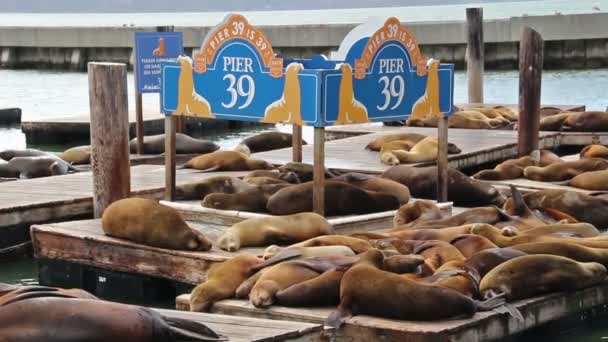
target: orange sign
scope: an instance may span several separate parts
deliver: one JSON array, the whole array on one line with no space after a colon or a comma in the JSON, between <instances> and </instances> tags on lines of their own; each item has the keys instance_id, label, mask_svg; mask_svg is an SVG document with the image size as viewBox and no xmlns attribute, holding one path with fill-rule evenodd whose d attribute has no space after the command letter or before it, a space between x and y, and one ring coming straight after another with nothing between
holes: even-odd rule
<instances>
[{"instance_id":1,"label":"orange sign","mask_svg":"<svg viewBox=\"0 0 608 342\"><path fill-rule=\"evenodd\" d=\"M391 17L385 22L384 26L374 33L369 39L360 58L355 60L355 70L354 75L356 79L361 79L365 78L366 72L370 67L374 57L382 45L388 41L396 41L402 44L407 50L412 59L412 63L416 68L417 75L422 76L426 74L427 66L426 68L427 58L421 52L415 38L407 28L401 24L397 18Z\"/></svg>"},{"instance_id":2,"label":"orange sign","mask_svg":"<svg viewBox=\"0 0 608 342\"><path fill-rule=\"evenodd\" d=\"M283 59L276 56L269 41L263 33L249 23L245 17L237 14L232 14L225 19L223 23L219 25L212 31L208 33L202 44L199 53L194 54L194 70L198 73L203 73L207 71L207 66L213 62L215 55L222 45L226 42L233 39L242 39L248 41L258 52L261 57L265 67L269 68L271 77L279 78L283 76Z\"/></svg>"}]
</instances>

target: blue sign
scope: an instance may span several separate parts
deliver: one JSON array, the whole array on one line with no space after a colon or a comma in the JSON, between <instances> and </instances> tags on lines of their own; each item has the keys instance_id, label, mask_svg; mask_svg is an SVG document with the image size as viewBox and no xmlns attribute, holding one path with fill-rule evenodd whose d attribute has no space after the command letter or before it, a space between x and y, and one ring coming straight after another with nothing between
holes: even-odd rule
<instances>
[{"instance_id":1,"label":"blue sign","mask_svg":"<svg viewBox=\"0 0 608 342\"><path fill-rule=\"evenodd\" d=\"M207 35L194 59L182 55L174 63L163 63L162 70L161 111L168 115L183 115L222 119L305 125L321 127L335 125L381 121L392 121L452 114L453 105L453 66L423 56L413 36L396 18L390 18L373 35L357 39L347 50L344 60L329 60L321 55L309 59L289 60L278 57L265 36L240 15L231 15Z\"/></svg>"},{"instance_id":2,"label":"blue sign","mask_svg":"<svg viewBox=\"0 0 608 342\"><path fill-rule=\"evenodd\" d=\"M136 78L137 87L140 93L159 93L161 88L161 66L164 61L173 61L179 56L183 54L183 41L181 32L135 32L135 59Z\"/></svg>"}]
</instances>

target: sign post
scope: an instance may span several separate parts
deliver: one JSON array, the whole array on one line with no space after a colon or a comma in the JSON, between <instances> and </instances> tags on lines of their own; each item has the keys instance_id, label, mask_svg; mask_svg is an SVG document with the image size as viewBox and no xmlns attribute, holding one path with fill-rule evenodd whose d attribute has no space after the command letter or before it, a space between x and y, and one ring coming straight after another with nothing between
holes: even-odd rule
<instances>
[{"instance_id":1,"label":"sign post","mask_svg":"<svg viewBox=\"0 0 608 342\"><path fill-rule=\"evenodd\" d=\"M325 171L324 159L325 126L403 120L409 117L425 117L431 115L447 119L453 109L453 66L423 56L413 35L395 18L390 18L372 34L345 40L339 50L348 51L342 60L329 60L322 55L308 59L289 60L277 56L265 35L242 16L234 14L228 16L205 37L199 51L193 58L181 55L175 63L163 62L162 73L161 102L162 112L170 117L183 115L208 118L288 124L293 125L293 161L301 161L301 126L314 126L314 160L313 207L315 212L324 214L324 183ZM445 134L439 136L447 159L447 122L443 122ZM167 179L167 188L174 188L174 180Z\"/></svg>"},{"instance_id":2,"label":"sign post","mask_svg":"<svg viewBox=\"0 0 608 342\"><path fill-rule=\"evenodd\" d=\"M183 40L181 32L173 32L173 26L162 26L157 28L157 32L135 32L135 60L134 67L135 71L136 125L137 154L142 154L143 150L143 139L144 133L143 114L142 93L160 93L161 81L161 62L174 60L183 53Z\"/></svg>"}]
</instances>

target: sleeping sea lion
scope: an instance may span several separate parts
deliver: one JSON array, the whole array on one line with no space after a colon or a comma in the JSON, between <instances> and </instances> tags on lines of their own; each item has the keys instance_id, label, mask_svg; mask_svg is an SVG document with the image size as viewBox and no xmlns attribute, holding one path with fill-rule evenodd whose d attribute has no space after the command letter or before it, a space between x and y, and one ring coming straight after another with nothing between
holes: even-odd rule
<instances>
[{"instance_id":1,"label":"sleeping sea lion","mask_svg":"<svg viewBox=\"0 0 608 342\"><path fill-rule=\"evenodd\" d=\"M383 145L392 141L398 140L401 141L405 141L412 145L414 145L428 136L416 133L393 133L391 134L382 134L370 142L366 145L366 149L374 151L380 151ZM455 144L448 142L448 154L457 154L461 153L461 149L458 148Z\"/></svg>"},{"instance_id":2,"label":"sleeping sea lion","mask_svg":"<svg viewBox=\"0 0 608 342\"><path fill-rule=\"evenodd\" d=\"M75 165L84 164L91 164L91 148L90 144L85 146L78 146L70 148L66 150L61 154L60 158L61 158L68 163Z\"/></svg>"},{"instance_id":3,"label":"sleeping sea lion","mask_svg":"<svg viewBox=\"0 0 608 342\"><path fill-rule=\"evenodd\" d=\"M176 133L175 149L177 154L204 154L213 152L218 150L220 146L210 141L196 139L181 133ZM143 139L143 154L161 154L165 152L165 134L158 134L160 135L144 136ZM137 139L135 138L129 142L130 153L137 153Z\"/></svg>"},{"instance_id":4,"label":"sleeping sea lion","mask_svg":"<svg viewBox=\"0 0 608 342\"><path fill-rule=\"evenodd\" d=\"M358 187L364 190L387 194L394 196L398 200L400 205L403 205L409 202L411 196L408 187L394 181L376 176L368 175L360 173L354 173L354 172L338 176L332 179L334 181L341 181Z\"/></svg>"},{"instance_id":5,"label":"sleeping sea lion","mask_svg":"<svg viewBox=\"0 0 608 342\"><path fill-rule=\"evenodd\" d=\"M278 132L275 131L271 132L264 132L245 138L238 144L246 146L250 153L256 153L285 148L292 147L292 134L288 133ZM307 145L306 141L302 140L302 145Z\"/></svg>"},{"instance_id":6,"label":"sleeping sea lion","mask_svg":"<svg viewBox=\"0 0 608 342\"><path fill-rule=\"evenodd\" d=\"M590 132L599 132L608 131L608 112L592 111L585 112L576 113L568 117L565 121L563 127L563 131Z\"/></svg>"},{"instance_id":7,"label":"sleeping sea lion","mask_svg":"<svg viewBox=\"0 0 608 342\"><path fill-rule=\"evenodd\" d=\"M260 169L265 170L273 168L271 164L263 160L250 159L247 155L236 151L217 151L194 157L183 165L183 168L191 168L206 171L241 171L256 170Z\"/></svg>"},{"instance_id":8,"label":"sleeping sea lion","mask_svg":"<svg viewBox=\"0 0 608 342\"><path fill-rule=\"evenodd\" d=\"M388 165L397 165L403 163L415 163L436 160L438 151L438 140L434 137L427 137L414 145L409 151L397 149L393 150L384 150L381 154L381 161Z\"/></svg>"},{"instance_id":9,"label":"sleeping sea lion","mask_svg":"<svg viewBox=\"0 0 608 342\"><path fill-rule=\"evenodd\" d=\"M584 172L605 170L608 169L608 161L600 158L589 158L587 159L583 159L552 164L544 167L530 166L525 168L523 174L526 178L537 181L549 182L562 181L568 180Z\"/></svg>"},{"instance_id":10,"label":"sleeping sea lion","mask_svg":"<svg viewBox=\"0 0 608 342\"><path fill-rule=\"evenodd\" d=\"M205 196L200 204L204 207L222 210L232 210L248 212L266 212L269 198L282 189L292 186L290 184L268 184L264 185L256 186L252 189L236 193L212 193Z\"/></svg>"},{"instance_id":11,"label":"sleeping sea lion","mask_svg":"<svg viewBox=\"0 0 608 342\"><path fill-rule=\"evenodd\" d=\"M586 158L599 158L608 159L608 147L601 145L594 144L592 145L588 145L584 147L581 151L579 155L581 159Z\"/></svg>"},{"instance_id":12,"label":"sleeping sea lion","mask_svg":"<svg viewBox=\"0 0 608 342\"><path fill-rule=\"evenodd\" d=\"M8 166L12 169L19 170L19 178L36 178L60 175L64 175L71 171L74 172L79 172L73 166L58 158L42 156L35 157L14 157L8 162Z\"/></svg>"},{"instance_id":13,"label":"sleeping sea lion","mask_svg":"<svg viewBox=\"0 0 608 342\"><path fill-rule=\"evenodd\" d=\"M257 189L254 185L245 182L239 178L227 176L212 176L201 180L190 182L185 184L181 184L176 187L176 196L181 199L202 199L209 194L214 193L220 193L231 194L240 193Z\"/></svg>"},{"instance_id":14,"label":"sleeping sea lion","mask_svg":"<svg viewBox=\"0 0 608 342\"><path fill-rule=\"evenodd\" d=\"M578 175L571 179L568 183L569 185L574 187L588 190L603 191L608 190L608 170L603 170L599 171L595 171L585 172Z\"/></svg>"},{"instance_id":15,"label":"sleeping sea lion","mask_svg":"<svg viewBox=\"0 0 608 342\"><path fill-rule=\"evenodd\" d=\"M441 210L438 208L435 202L428 200L417 200L401 206L398 210L393 219L393 228L397 230L411 228L420 223L431 220L437 220L442 218Z\"/></svg>"}]
</instances>

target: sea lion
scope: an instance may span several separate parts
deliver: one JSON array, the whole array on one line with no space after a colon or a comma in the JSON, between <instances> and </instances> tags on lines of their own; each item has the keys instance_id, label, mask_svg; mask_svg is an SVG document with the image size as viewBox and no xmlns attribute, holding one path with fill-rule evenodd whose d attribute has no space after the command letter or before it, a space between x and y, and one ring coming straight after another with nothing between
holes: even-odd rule
<instances>
[{"instance_id":1,"label":"sea lion","mask_svg":"<svg viewBox=\"0 0 608 342\"><path fill-rule=\"evenodd\" d=\"M308 182L313 180L313 165L304 163L296 162L289 162L279 167L279 171L282 173L291 172L297 175L300 183ZM336 177L336 174L326 168L325 173L325 178L331 178Z\"/></svg>"},{"instance_id":2,"label":"sea lion","mask_svg":"<svg viewBox=\"0 0 608 342\"><path fill-rule=\"evenodd\" d=\"M248 212L267 212L267 204L270 197L280 190L292 186L286 183L284 184L270 184L257 186L252 189L232 194L220 193L212 193L205 196L200 204L204 207L222 210L232 210Z\"/></svg>"},{"instance_id":3,"label":"sea lion","mask_svg":"<svg viewBox=\"0 0 608 342\"><path fill-rule=\"evenodd\" d=\"M608 170L602 170L600 171L595 171L585 172L576 176L570 180L568 184L574 187L588 190L603 191L608 190Z\"/></svg>"},{"instance_id":4,"label":"sea lion","mask_svg":"<svg viewBox=\"0 0 608 342\"><path fill-rule=\"evenodd\" d=\"M218 240L218 247L225 250L233 252L243 247L262 246L267 246L271 244L290 244L304 241L322 235L330 235L334 233L331 225L323 216L310 212L306 212L292 215L246 219L231 226Z\"/></svg>"},{"instance_id":5,"label":"sea lion","mask_svg":"<svg viewBox=\"0 0 608 342\"><path fill-rule=\"evenodd\" d=\"M401 206L409 202L411 196L408 187L394 181L376 176L368 175L360 173L346 173L348 174L341 175L332 179L334 181L339 181L354 185L364 190L387 194L395 197Z\"/></svg>"},{"instance_id":6,"label":"sea lion","mask_svg":"<svg viewBox=\"0 0 608 342\"><path fill-rule=\"evenodd\" d=\"M416 133L392 133L390 134L382 134L367 144L365 148L374 151L381 151L383 145L390 142L395 141L405 141L409 144L414 145L428 136ZM448 142L448 154L457 154L461 153L461 149L456 146L455 144Z\"/></svg>"},{"instance_id":7,"label":"sea lion","mask_svg":"<svg viewBox=\"0 0 608 342\"><path fill-rule=\"evenodd\" d=\"M505 199L503 195L495 188L491 185L472 179L456 169L448 168L448 200L453 202L457 206L469 207L487 205L502 205ZM408 187L412 196L417 198L432 199L436 199L437 189L437 166L421 167L413 167L405 165L398 165L390 168L383 173L381 177L390 179L400 183Z\"/></svg>"},{"instance_id":8,"label":"sea lion","mask_svg":"<svg viewBox=\"0 0 608 342\"><path fill-rule=\"evenodd\" d=\"M457 236L470 233L472 228L477 225L488 225L486 224L480 224L476 223L474 224L468 224L460 226L451 227L435 229L411 229L397 230L386 233L387 236L407 240L438 240L450 242ZM499 233L501 232L497 228L490 226ZM404 250L399 252L404 253Z\"/></svg>"},{"instance_id":9,"label":"sea lion","mask_svg":"<svg viewBox=\"0 0 608 342\"><path fill-rule=\"evenodd\" d=\"M468 109L469 110L479 112L481 113L489 119L495 119L501 121L503 125L508 125L512 121L517 121L517 117L515 120L511 120L514 118L513 115L507 114L508 113L505 109L501 108L483 107L473 107Z\"/></svg>"},{"instance_id":10,"label":"sea lion","mask_svg":"<svg viewBox=\"0 0 608 342\"><path fill-rule=\"evenodd\" d=\"M600 158L590 158L588 159L583 159L552 164L544 167L530 166L525 168L523 173L526 178L537 181L551 182L568 180L582 173L592 171L599 171L608 169L608 161Z\"/></svg>"},{"instance_id":11,"label":"sea lion","mask_svg":"<svg viewBox=\"0 0 608 342\"><path fill-rule=\"evenodd\" d=\"M533 243L519 244L510 248L521 251L531 255L534 254L545 254L556 255L569 258L579 262L596 262L608 267L608 250L601 248L592 248L566 242L539 242L537 243Z\"/></svg>"},{"instance_id":12,"label":"sea lion","mask_svg":"<svg viewBox=\"0 0 608 342\"><path fill-rule=\"evenodd\" d=\"M278 132L272 131L274 132L264 132L245 138L238 144L246 146L250 153L256 153L285 148L292 147L292 134L288 133ZM307 145L306 141L302 141L302 145Z\"/></svg>"},{"instance_id":13,"label":"sea lion","mask_svg":"<svg viewBox=\"0 0 608 342\"><path fill-rule=\"evenodd\" d=\"M225 176L213 176L204 179L184 184L181 184L176 187L176 196L181 199L202 199L209 194L214 193L221 193L232 194L245 192L255 190L255 186L235 177Z\"/></svg>"},{"instance_id":14,"label":"sea lion","mask_svg":"<svg viewBox=\"0 0 608 342\"><path fill-rule=\"evenodd\" d=\"M449 242L457 248L465 258L469 258L474 255L483 250L494 248L498 247L488 239L482 236L473 234L463 234L457 236Z\"/></svg>"},{"instance_id":15,"label":"sea lion","mask_svg":"<svg viewBox=\"0 0 608 342\"><path fill-rule=\"evenodd\" d=\"M441 211L437 206L435 202L428 200L417 200L401 206L397 211L393 219L393 228L398 229L396 230L410 228L421 222L432 220L441 219L442 215Z\"/></svg>"},{"instance_id":16,"label":"sea lion","mask_svg":"<svg viewBox=\"0 0 608 342\"><path fill-rule=\"evenodd\" d=\"M193 62L190 56L179 56L176 61L180 64L180 68L178 80L178 97L176 110L171 114L176 115L186 115L207 118L215 118L209 103L206 99L197 92L194 82Z\"/></svg>"},{"instance_id":17,"label":"sea lion","mask_svg":"<svg viewBox=\"0 0 608 342\"><path fill-rule=\"evenodd\" d=\"M448 262L453 261L464 261L465 257L460 252L457 248L448 242L439 240L428 240L416 247L413 252L416 254L422 255L425 259L422 273L429 272L428 274L433 274L439 267Z\"/></svg>"},{"instance_id":18,"label":"sea lion","mask_svg":"<svg viewBox=\"0 0 608 342\"><path fill-rule=\"evenodd\" d=\"M539 127L541 131L561 131L564 124L564 122L574 113L569 112L563 113L542 117L541 118Z\"/></svg>"},{"instance_id":19,"label":"sea lion","mask_svg":"<svg viewBox=\"0 0 608 342\"><path fill-rule=\"evenodd\" d=\"M251 302L255 307L262 308L268 307L275 303L275 295L278 291L286 289L291 286L316 277L321 273L292 261L287 261L271 267L265 270L261 275L251 290L249 297Z\"/></svg>"},{"instance_id":20,"label":"sea lion","mask_svg":"<svg viewBox=\"0 0 608 342\"><path fill-rule=\"evenodd\" d=\"M558 210L572 216L581 222L586 222L591 224L601 230L608 228L608 200L600 197L592 196L577 191L573 191L557 189L547 189L529 193L523 196L526 203L531 209L544 209L548 208ZM513 207L513 201L510 199L505 202L504 208L510 214Z\"/></svg>"},{"instance_id":21,"label":"sea lion","mask_svg":"<svg viewBox=\"0 0 608 342\"><path fill-rule=\"evenodd\" d=\"M517 231L515 235L530 235L535 236L548 235L563 234L570 235L574 237L596 237L601 233L592 224L586 223L582 223L564 224L558 223L543 226L539 226L525 230Z\"/></svg>"},{"instance_id":22,"label":"sea lion","mask_svg":"<svg viewBox=\"0 0 608 342\"><path fill-rule=\"evenodd\" d=\"M249 173L243 177L243 181L249 178L260 177L266 177L278 179L294 184L300 183L300 179L298 177L296 173L288 171L284 172L277 170L254 170Z\"/></svg>"},{"instance_id":23,"label":"sea lion","mask_svg":"<svg viewBox=\"0 0 608 342\"><path fill-rule=\"evenodd\" d=\"M278 178L268 177L247 177L249 178L244 178L244 181L249 184L256 186L266 185L279 184L290 184L289 182L282 180Z\"/></svg>"},{"instance_id":24,"label":"sea lion","mask_svg":"<svg viewBox=\"0 0 608 342\"><path fill-rule=\"evenodd\" d=\"M580 152L579 156L581 159L586 158L599 158L608 159L608 147L601 145L594 144L592 145L588 145L583 148Z\"/></svg>"},{"instance_id":25,"label":"sea lion","mask_svg":"<svg viewBox=\"0 0 608 342\"><path fill-rule=\"evenodd\" d=\"M0 308L19 301L28 299L46 297L69 298L94 299L98 299L98 298L86 291L77 288L67 289L52 287L35 285L31 286L16 286L11 290L0 295ZM6 285L2 286L6 288Z\"/></svg>"},{"instance_id":26,"label":"sea lion","mask_svg":"<svg viewBox=\"0 0 608 342\"><path fill-rule=\"evenodd\" d=\"M482 310L488 310L503 304L502 300L497 299L489 302L478 302L454 290L432 285L426 285L380 269L383 257L382 253L377 250L372 250L361 256L360 261L345 272L340 285L340 306L326 319L326 325L337 327L341 326L345 319L352 315L363 314L386 318L406 320L438 320L458 316L470 317L476 312Z\"/></svg>"},{"instance_id":27,"label":"sea lion","mask_svg":"<svg viewBox=\"0 0 608 342\"><path fill-rule=\"evenodd\" d=\"M559 108L555 107L547 106L542 106L540 109L541 118L543 117L554 116L558 114L563 112L563 110Z\"/></svg>"},{"instance_id":28,"label":"sea lion","mask_svg":"<svg viewBox=\"0 0 608 342\"><path fill-rule=\"evenodd\" d=\"M399 205L397 198L391 195L371 191L367 191L346 183L329 180L325 182L325 215L331 216L336 215L363 214L397 209ZM312 211L313 182L299 184L290 186L280 190L269 198L267 205L268 211L274 215L286 215Z\"/></svg>"},{"instance_id":29,"label":"sea lion","mask_svg":"<svg viewBox=\"0 0 608 342\"><path fill-rule=\"evenodd\" d=\"M469 268L475 270L479 276L479 281L489 272L497 266L509 260L528 254L522 251L511 248L492 248L483 250L471 256L465 261L465 265Z\"/></svg>"},{"instance_id":30,"label":"sea lion","mask_svg":"<svg viewBox=\"0 0 608 342\"><path fill-rule=\"evenodd\" d=\"M585 112L581 112L575 113L569 116L565 121L562 127L564 131L589 132L597 132L608 131L608 112L592 111Z\"/></svg>"},{"instance_id":31,"label":"sea lion","mask_svg":"<svg viewBox=\"0 0 608 342\"><path fill-rule=\"evenodd\" d=\"M3 307L0 311L0 329L3 340L10 341L34 341L57 342L80 341L121 341L144 342L179 341L221 341L226 340L201 323L185 319L167 317L149 308L94 299L43 297L22 300Z\"/></svg>"},{"instance_id":32,"label":"sea lion","mask_svg":"<svg viewBox=\"0 0 608 342\"><path fill-rule=\"evenodd\" d=\"M50 153L35 149L27 149L21 150L11 149L7 149L0 152L0 158L6 161L10 161L12 159L16 157L47 157L58 158L55 154Z\"/></svg>"},{"instance_id":33,"label":"sea lion","mask_svg":"<svg viewBox=\"0 0 608 342\"><path fill-rule=\"evenodd\" d=\"M90 144L85 146L79 146L70 148L66 150L61 154L60 158L69 163L74 165L83 164L90 164L91 158L91 148Z\"/></svg>"},{"instance_id":34,"label":"sea lion","mask_svg":"<svg viewBox=\"0 0 608 342\"><path fill-rule=\"evenodd\" d=\"M389 165L397 165L401 162L393 151L409 151L416 144L409 141L400 140L396 140L383 144L380 150L380 159L382 163Z\"/></svg>"},{"instance_id":35,"label":"sea lion","mask_svg":"<svg viewBox=\"0 0 608 342\"><path fill-rule=\"evenodd\" d=\"M539 164L530 156L525 156L519 158L507 160L497 165L494 169L488 170L483 170L478 172L472 176L474 179L489 180L507 180L519 178L523 176L523 172L525 167L531 166L535 166Z\"/></svg>"},{"instance_id":36,"label":"sea lion","mask_svg":"<svg viewBox=\"0 0 608 342\"><path fill-rule=\"evenodd\" d=\"M415 145L408 151L404 150L386 150L381 153L381 161L386 164L391 165L397 165L401 163L415 163L436 160L438 151L438 140L434 137L426 137Z\"/></svg>"},{"instance_id":37,"label":"sea lion","mask_svg":"<svg viewBox=\"0 0 608 342\"><path fill-rule=\"evenodd\" d=\"M267 247L264 251L263 258L268 259L276 255L293 251L298 254L300 258L314 257L335 256L353 256L356 254L354 252L350 247L338 245L326 246L302 247L293 246L287 247L281 247L276 245L272 245Z\"/></svg>"},{"instance_id":38,"label":"sea lion","mask_svg":"<svg viewBox=\"0 0 608 342\"><path fill-rule=\"evenodd\" d=\"M13 166L12 166L7 162L2 159L0 159L0 178L19 178L21 173L21 171L17 168Z\"/></svg>"},{"instance_id":39,"label":"sea lion","mask_svg":"<svg viewBox=\"0 0 608 342\"><path fill-rule=\"evenodd\" d=\"M163 248L185 250L208 251L211 247L211 242L200 232L189 227L177 210L161 204L154 200L139 198L127 198L116 201L106 208L102 216L102 227L106 235L129 240L143 244Z\"/></svg>"},{"instance_id":40,"label":"sea lion","mask_svg":"<svg viewBox=\"0 0 608 342\"><path fill-rule=\"evenodd\" d=\"M478 207L466 210L456 215L439 219L427 220L419 220L414 224L408 224L408 228L420 229L425 228L439 228L461 226L466 224L479 223L483 223L494 224L504 219L510 219L505 217L505 214L495 207Z\"/></svg>"},{"instance_id":41,"label":"sea lion","mask_svg":"<svg viewBox=\"0 0 608 342\"><path fill-rule=\"evenodd\" d=\"M19 178L36 178L60 175L64 175L71 171L75 173L79 171L66 162L58 158L42 156L35 157L13 157L8 163L9 168L19 170Z\"/></svg>"},{"instance_id":42,"label":"sea lion","mask_svg":"<svg viewBox=\"0 0 608 342\"><path fill-rule=\"evenodd\" d=\"M265 170L273 168L271 164L263 160L250 159L247 155L236 151L217 151L198 156L193 158L186 163L182 168L191 168L206 171L241 171L256 170L260 169Z\"/></svg>"},{"instance_id":43,"label":"sea lion","mask_svg":"<svg viewBox=\"0 0 608 342\"><path fill-rule=\"evenodd\" d=\"M219 149L221 147L211 141L196 139L182 133L176 133L175 149L177 154L204 154L213 152ZM163 154L165 151L165 134L158 134L160 135L143 136L143 154ZM130 153L137 153L137 139L135 138L129 142Z\"/></svg>"},{"instance_id":44,"label":"sea lion","mask_svg":"<svg viewBox=\"0 0 608 342\"><path fill-rule=\"evenodd\" d=\"M332 246L345 246L350 248L356 253L362 253L372 248L371 244L367 241L363 239L348 236L340 235L327 235L317 237L291 245L289 248L300 247Z\"/></svg>"},{"instance_id":45,"label":"sea lion","mask_svg":"<svg viewBox=\"0 0 608 342\"><path fill-rule=\"evenodd\" d=\"M606 278L606 268L601 264L593 262L587 263L578 262L568 258L554 255L539 254L518 257L507 261L495 267L482 278L480 285L480 293L485 298L490 298L503 293L507 301L523 299L555 291L572 291L593 286Z\"/></svg>"},{"instance_id":46,"label":"sea lion","mask_svg":"<svg viewBox=\"0 0 608 342\"><path fill-rule=\"evenodd\" d=\"M275 296L277 304L291 307L296 306L335 305L339 304L340 287L340 283L345 272L344 270L330 270L313 278L293 285L277 292Z\"/></svg>"}]
</instances>

